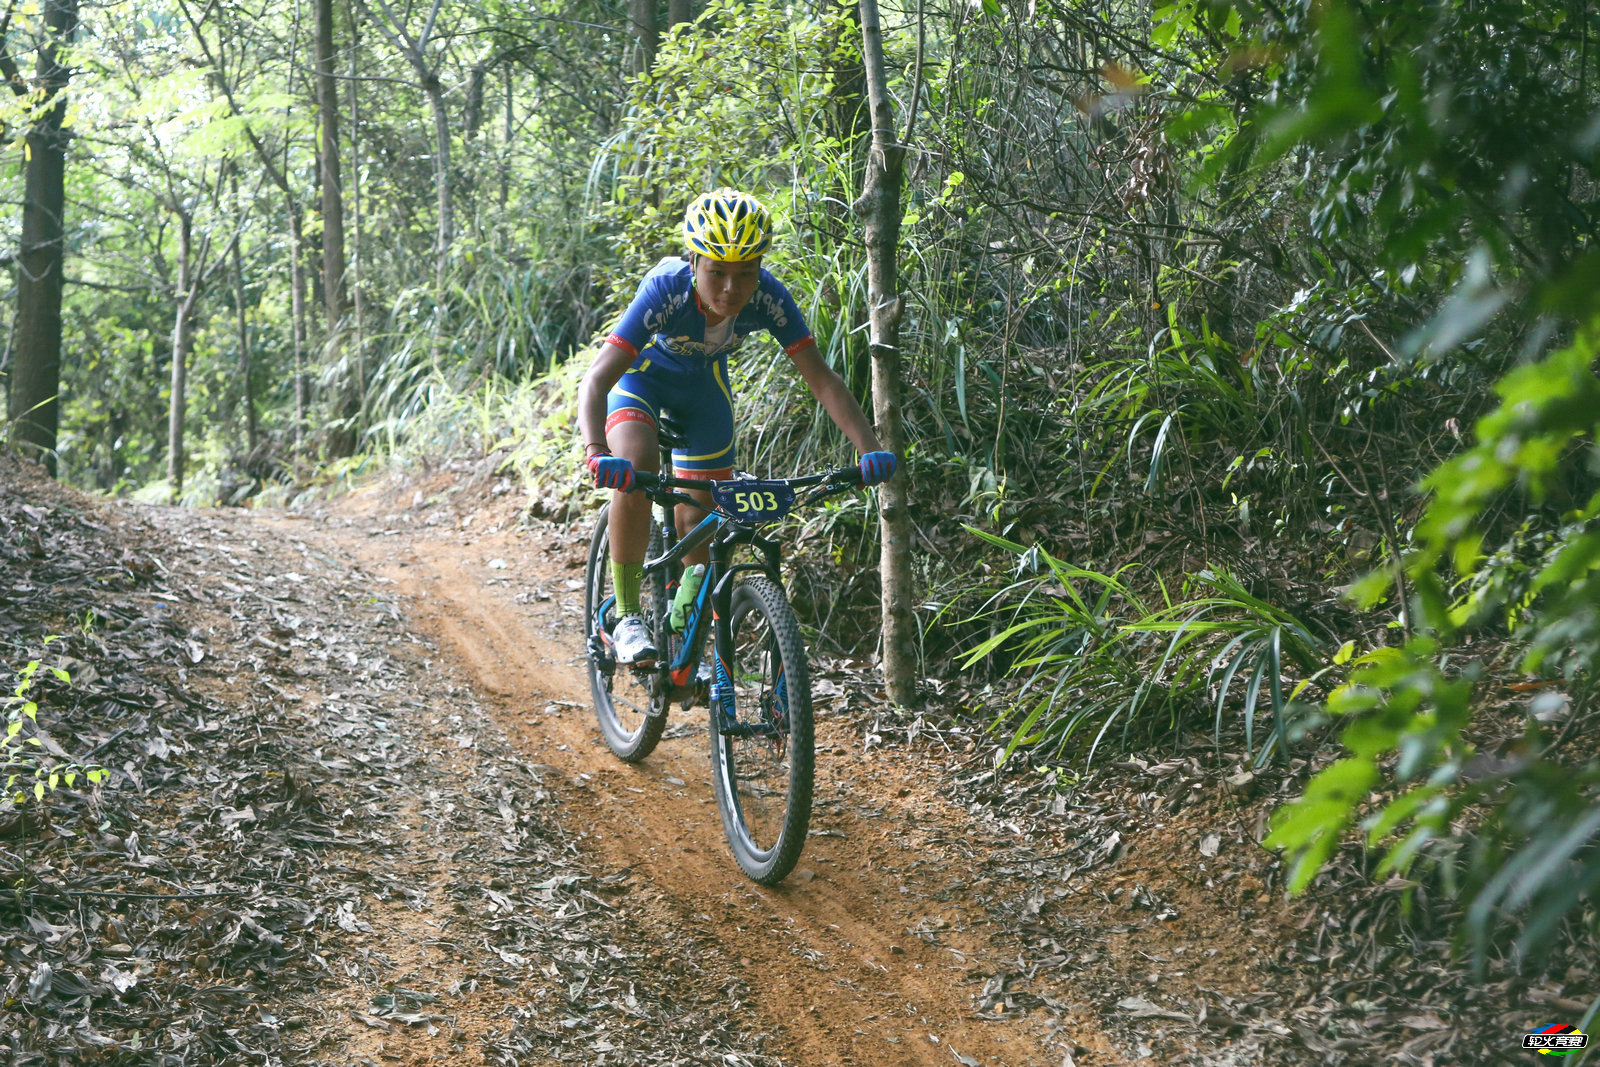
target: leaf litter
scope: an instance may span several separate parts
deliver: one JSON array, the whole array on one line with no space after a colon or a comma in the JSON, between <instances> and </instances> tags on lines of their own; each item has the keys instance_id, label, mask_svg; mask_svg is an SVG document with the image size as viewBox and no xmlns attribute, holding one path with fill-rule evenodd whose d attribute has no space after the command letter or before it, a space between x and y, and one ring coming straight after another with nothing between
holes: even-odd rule
<instances>
[{"instance_id":1,"label":"leaf litter","mask_svg":"<svg viewBox=\"0 0 1600 1067\"><path fill-rule=\"evenodd\" d=\"M149 510L112 514L0 460L0 634L13 664L38 653L42 633L64 633L73 684L45 686L40 721L67 756L115 771L100 797L66 790L0 826L1 1044L13 1062L277 1062L393 1060L412 1051L498 1063L777 1063L739 983L713 977L699 937L674 945L666 977L659 944L644 945L625 922L629 872L592 872L552 816L546 766L518 760L432 647L406 630L382 586L285 529L281 544L233 515ZM878 688L854 663L817 662L818 714L851 723L860 748L914 756L972 823L925 832L969 865L934 897L961 906L956 924L932 914L903 931L969 967L974 1018L1048 1017L1055 1063L1107 1062L1074 1039L1085 1022L1117 1037L1123 1057L1192 1064L1501 1062L1506 1038L1556 1013L1579 1013L1593 996L1593 960L1553 960L1543 979L1494 962L1487 982L1470 983L1444 943L1400 921L1394 885L1351 889L1351 877L1301 902L1283 904L1276 858L1258 848L1268 809L1295 788L1294 768L1250 771L1206 743L1117 762L1069 779L996 764L979 695L945 682L942 703L916 716L885 710ZM971 957L943 945L948 933L982 924L1005 953ZM860 796L859 818L882 817L884 805ZM75 631L89 609L102 621L89 635ZM799 951L794 966L828 967Z\"/></svg>"},{"instance_id":2,"label":"leaf litter","mask_svg":"<svg viewBox=\"0 0 1600 1067\"><path fill-rule=\"evenodd\" d=\"M371 1062L416 1054L497 1063L774 1064L738 989L712 980L695 944L678 946L668 975L610 899L630 888L628 872L593 873L556 820L540 767L520 759L424 640L405 630L379 582L294 535L263 537L263 524L238 513L106 507L58 486L25 464L0 458L0 644L11 667L43 653L71 666L71 682L41 684L39 721L65 757L113 772L99 793L63 787L38 805L0 814L0 1042L13 1065L114 1062L220 1063Z\"/></svg>"}]
</instances>

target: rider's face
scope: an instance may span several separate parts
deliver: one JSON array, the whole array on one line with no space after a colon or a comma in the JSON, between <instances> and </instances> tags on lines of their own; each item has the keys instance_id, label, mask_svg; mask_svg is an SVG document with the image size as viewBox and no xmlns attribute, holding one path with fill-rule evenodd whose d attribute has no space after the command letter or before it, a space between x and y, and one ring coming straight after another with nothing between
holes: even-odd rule
<instances>
[{"instance_id":1,"label":"rider's face","mask_svg":"<svg viewBox=\"0 0 1600 1067\"><path fill-rule=\"evenodd\" d=\"M702 255L695 257L694 268L695 284L701 300L708 310L723 318L730 318L738 314L753 296L759 281L760 259L742 262L720 262Z\"/></svg>"}]
</instances>

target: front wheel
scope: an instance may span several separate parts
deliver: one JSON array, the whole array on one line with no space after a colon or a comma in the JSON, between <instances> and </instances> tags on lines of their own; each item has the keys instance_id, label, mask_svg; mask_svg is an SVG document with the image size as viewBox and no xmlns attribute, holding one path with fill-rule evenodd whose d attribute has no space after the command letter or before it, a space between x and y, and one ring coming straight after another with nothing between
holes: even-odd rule
<instances>
[{"instance_id":1,"label":"front wheel","mask_svg":"<svg viewBox=\"0 0 1600 1067\"><path fill-rule=\"evenodd\" d=\"M586 657L596 715L608 747L622 760L635 763L647 757L658 744L665 726L668 701L666 680L658 667L632 667L616 664L610 635L617 621L608 531L609 503L599 511L591 541L585 584ZM645 576L640 593L642 614L657 635L664 635L667 605L664 575L660 571ZM660 534L652 526L647 559L660 554ZM662 647L661 654L666 657L669 650Z\"/></svg>"},{"instance_id":2,"label":"front wheel","mask_svg":"<svg viewBox=\"0 0 1600 1067\"><path fill-rule=\"evenodd\" d=\"M794 867L805 843L811 810L814 767L814 738L807 658L795 616L781 588L766 578L752 578L738 584L731 593L728 625L731 633L732 661L715 663L716 698L711 701L711 748L714 789L726 836L741 870L755 882L766 885L778 884Z\"/></svg>"}]
</instances>

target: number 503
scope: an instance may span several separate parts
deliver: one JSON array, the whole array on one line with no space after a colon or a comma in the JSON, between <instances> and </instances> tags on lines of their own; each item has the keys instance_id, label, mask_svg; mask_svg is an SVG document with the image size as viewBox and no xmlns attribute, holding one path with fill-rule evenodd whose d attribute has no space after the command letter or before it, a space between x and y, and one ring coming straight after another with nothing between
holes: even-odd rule
<instances>
[{"instance_id":1,"label":"number 503","mask_svg":"<svg viewBox=\"0 0 1600 1067\"><path fill-rule=\"evenodd\" d=\"M752 491L734 493L735 506L738 511L743 512L754 510L776 510L780 507L775 493L768 491Z\"/></svg>"}]
</instances>

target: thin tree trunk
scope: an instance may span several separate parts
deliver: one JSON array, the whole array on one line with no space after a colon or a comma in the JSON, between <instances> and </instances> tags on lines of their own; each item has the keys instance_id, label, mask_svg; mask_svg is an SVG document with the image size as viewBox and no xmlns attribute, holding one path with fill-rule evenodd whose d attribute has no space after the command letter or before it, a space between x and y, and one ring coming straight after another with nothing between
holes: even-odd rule
<instances>
[{"instance_id":1,"label":"thin tree trunk","mask_svg":"<svg viewBox=\"0 0 1600 1067\"><path fill-rule=\"evenodd\" d=\"M324 295L329 339L336 337L347 309L344 215L339 136L339 99L333 69L334 61L333 28L334 15L333 0L316 0L316 38L317 97L320 121L321 197L323 230L322 241L324 276Z\"/></svg>"},{"instance_id":2,"label":"thin tree trunk","mask_svg":"<svg viewBox=\"0 0 1600 1067\"><path fill-rule=\"evenodd\" d=\"M320 139L323 274L326 329L323 359L328 367L342 365L345 322L349 307L344 222L344 207L339 136L340 99L334 75L334 0L316 0L316 62ZM344 458L354 453L359 440L359 416L364 385L353 364L346 361L332 388L337 420L330 425L326 446L330 458Z\"/></svg>"},{"instance_id":3,"label":"thin tree trunk","mask_svg":"<svg viewBox=\"0 0 1600 1067\"><path fill-rule=\"evenodd\" d=\"M250 343L245 306L245 292L242 268L242 254L239 241L234 241L232 248L231 262L239 353L239 372L241 377L242 399L245 411L247 447L246 451L247 465L253 460L258 444L258 425L253 384L253 372Z\"/></svg>"},{"instance_id":4,"label":"thin tree trunk","mask_svg":"<svg viewBox=\"0 0 1600 1067\"><path fill-rule=\"evenodd\" d=\"M351 197L351 242L348 268L351 282L349 289L353 302L352 338L358 380L361 384L359 432L364 432L367 415L367 396L364 355L364 295L361 276L361 237L362 215L361 211L360 112L358 86L359 23L350 10L349 86L351 170L349 185Z\"/></svg>"},{"instance_id":5,"label":"thin tree trunk","mask_svg":"<svg viewBox=\"0 0 1600 1067\"><path fill-rule=\"evenodd\" d=\"M680 24L693 22L693 7L692 0L669 0L668 7L668 23L669 29Z\"/></svg>"},{"instance_id":6,"label":"thin tree trunk","mask_svg":"<svg viewBox=\"0 0 1600 1067\"><path fill-rule=\"evenodd\" d=\"M20 248L17 258L17 309L14 334L15 345L8 400L8 415L14 424L14 440L42 461L52 475L57 472L56 451L59 414L62 297L63 293L65 152L70 135L61 127L66 105L61 95L70 78L70 69L58 61L58 48L71 42L78 25L76 0L51 0L44 11L49 36L37 60L38 84L47 103L33 112L34 122L26 138L27 158Z\"/></svg>"},{"instance_id":7,"label":"thin tree trunk","mask_svg":"<svg viewBox=\"0 0 1600 1067\"><path fill-rule=\"evenodd\" d=\"M636 74L649 72L653 67L659 44L659 31L656 10L656 0L630 0L630 11L637 48L633 70Z\"/></svg>"},{"instance_id":8,"label":"thin tree trunk","mask_svg":"<svg viewBox=\"0 0 1600 1067\"><path fill-rule=\"evenodd\" d=\"M508 205L511 168L511 148L514 136L514 102L511 66L508 62L503 68L504 80L504 143L500 171L500 206L503 210Z\"/></svg>"},{"instance_id":9,"label":"thin tree trunk","mask_svg":"<svg viewBox=\"0 0 1600 1067\"><path fill-rule=\"evenodd\" d=\"M287 147L281 166L250 125L234 93L232 84L224 75L225 66L214 53L189 5L179 0L179 5L203 54L217 77L217 82L226 96L233 116L242 121L242 130L261 162L268 176L283 194L290 227L291 316L293 325L294 365L293 381L295 402L294 442L296 449L304 448L310 397L305 368L307 343L306 304L306 281L304 273L305 243L301 211L291 179L293 172L289 165ZM294 42L290 53L298 52L299 10L296 6L294 22Z\"/></svg>"},{"instance_id":10,"label":"thin tree trunk","mask_svg":"<svg viewBox=\"0 0 1600 1067\"><path fill-rule=\"evenodd\" d=\"M877 433L886 448L903 458L907 453L901 403L904 389L898 338L902 315L897 260L905 148L894 140L894 114L888 92L877 0L859 0L866 85L873 130L873 146L869 155L862 195L852 207L863 221L868 263L868 291L874 415ZM916 627L912 613L911 532L907 478L902 472L880 488L882 667L888 699L904 707L913 704L915 693Z\"/></svg>"},{"instance_id":11,"label":"thin tree trunk","mask_svg":"<svg viewBox=\"0 0 1600 1067\"><path fill-rule=\"evenodd\" d=\"M435 136L435 171L438 214L436 259L436 288L438 296L442 298L448 271L448 264L453 238L453 217L450 154L450 136L448 116L442 86L436 74L429 72L423 86L431 107Z\"/></svg>"},{"instance_id":12,"label":"thin tree trunk","mask_svg":"<svg viewBox=\"0 0 1600 1067\"><path fill-rule=\"evenodd\" d=\"M309 382L306 372L307 329L306 314L306 281L304 269L304 238L302 222L298 206L292 196L287 196L290 230L291 310L294 352L295 442L297 450L305 446L309 402Z\"/></svg>"},{"instance_id":13,"label":"thin tree trunk","mask_svg":"<svg viewBox=\"0 0 1600 1067\"><path fill-rule=\"evenodd\" d=\"M192 312L199 291L194 281L192 217L180 211L176 294L178 298L172 341L171 385L169 403L168 479L171 502L175 504L180 500L185 470L184 431L186 404L187 363L192 343Z\"/></svg>"}]
</instances>

